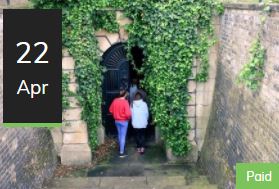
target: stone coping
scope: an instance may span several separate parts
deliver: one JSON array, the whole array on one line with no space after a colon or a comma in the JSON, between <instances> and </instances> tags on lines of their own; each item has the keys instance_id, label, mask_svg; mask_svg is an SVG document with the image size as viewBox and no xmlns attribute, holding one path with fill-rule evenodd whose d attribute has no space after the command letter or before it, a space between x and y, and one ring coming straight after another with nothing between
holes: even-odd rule
<instances>
[{"instance_id":1,"label":"stone coping","mask_svg":"<svg viewBox=\"0 0 279 189\"><path fill-rule=\"evenodd\" d=\"M263 4L259 4L239 3L225 3L224 6L226 9L230 9L247 10L261 10L265 7L264 6ZM279 4L271 4L270 6L272 11L279 12ZM100 10L109 11L124 11L124 9L120 8L105 8L107 9L102 9ZM4 13L3 12L3 8L10 8L8 7L0 7L0 14Z\"/></svg>"},{"instance_id":2,"label":"stone coping","mask_svg":"<svg viewBox=\"0 0 279 189\"><path fill-rule=\"evenodd\" d=\"M245 10L262 10L264 7L264 5L259 3L224 3L224 7L228 9L232 9ZM279 4L277 3L272 3L271 5L270 3L271 10L274 11L279 12ZM124 9L122 8L104 8L99 10L108 11L124 11Z\"/></svg>"},{"instance_id":3,"label":"stone coping","mask_svg":"<svg viewBox=\"0 0 279 189\"><path fill-rule=\"evenodd\" d=\"M259 4L253 3L254 4L244 3L225 3L224 6L226 9L230 9L247 10L261 10L265 7L264 6L263 4ZM270 4L271 11L279 12L279 4Z\"/></svg>"}]
</instances>

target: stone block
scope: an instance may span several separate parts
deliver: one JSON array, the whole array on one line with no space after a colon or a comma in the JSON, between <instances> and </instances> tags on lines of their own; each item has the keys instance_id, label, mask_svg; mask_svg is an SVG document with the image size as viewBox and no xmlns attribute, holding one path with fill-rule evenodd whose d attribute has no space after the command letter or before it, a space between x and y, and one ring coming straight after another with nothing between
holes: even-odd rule
<instances>
[{"instance_id":1,"label":"stone block","mask_svg":"<svg viewBox=\"0 0 279 189\"><path fill-rule=\"evenodd\" d=\"M203 105L204 105L208 106L212 104L214 91L207 91L203 92L207 95L204 96Z\"/></svg>"},{"instance_id":2,"label":"stone block","mask_svg":"<svg viewBox=\"0 0 279 189\"><path fill-rule=\"evenodd\" d=\"M73 93L76 93L78 88L78 84L74 83L70 83L69 86L69 91Z\"/></svg>"},{"instance_id":3,"label":"stone block","mask_svg":"<svg viewBox=\"0 0 279 189\"><path fill-rule=\"evenodd\" d=\"M196 95L197 94L193 93L189 95L191 96L191 98L188 103L188 105L195 105L196 103Z\"/></svg>"},{"instance_id":4,"label":"stone block","mask_svg":"<svg viewBox=\"0 0 279 189\"><path fill-rule=\"evenodd\" d=\"M87 126L86 122L82 121L83 120L80 120L76 121L69 121L63 122L62 129L63 132L66 133L80 133L87 132Z\"/></svg>"},{"instance_id":5,"label":"stone block","mask_svg":"<svg viewBox=\"0 0 279 189\"><path fill-rule=\"evenodd\" d=\"M192 75L187 79L194 80L195 80L197 73L197 68L195 67L193 68L192 69Z\"/></svg>"},{"instance_id":6,"label":"stone block","mask_svg":"<svg viewBox=\"0 0 279 189\"><path fill-rule=\"evenodd\" d=\"M102 29L99 30L95 32L96 37L103 37L107 35L108 33L106 30Z\"/></svg>"},{"instance_id":7,"label":"stone block","mask_svg":"<svg viewBox=\"0 0 279 189\"><path fill-rule=\"evenodd\" d=\"M203 128L197 128L196 131L196 137L198 140L203 139L206 133L206 130Z\"/></svg>"},{"instance_id":8,"label":"stone block","mask_svg":"<svg viewBox=\"0 0 279 189\"><path fill-rule=\"evenodd\" d=\"M203 105L204 103L204 97L205 93L204 95L205 91L198 91L196 94L196 104L199 105Z\"/></svg>"},{"instance_id":9,"label":"stone block","mask_svg":"<svg viewBox=\"0 0 279 189\"><path fill-rule=\"evenodd\" d=\"M196 110L195 106L187 106L188 117L195 117L196 115Z\"/></svg>"},{"instance_id":10,"label":"stone block","mask_svg":"<svg viewBox=\"0 0 279 189\"><path fill-rule=\"evenodd\" d=\"M88 136L87 132L84 132L80 133L64 133L63 138L63 142L64 146L66 144L84 144L88 143Z\"/></svg>"},{"instance_id":11,"label":"stone block","mask_svg":"<svg viewBox=\"0 0 279 189\"><path fill-rule=\"evenodd\" d=\"M205 111L206 106L202 105L197 105L196 108L196 116L198 117L202 117L203 115L204 109Z\"/></svg>"},{"instance_id":12,"label":"stone block","mask_svg":"<svg viewBox=\"0 0 279 189\"><path fill-rule=\"evenodd\" d=\"M100 188L105 189L135 189L142 189L147 187L146 182L146 177L144 176L138 176L136 177L101 177L100 186ZM138 187L139 186L141 187Z\"/></svg>"},{"instance_id":13,"label":"stone block","mask_svg":"<svg viewBox=\"0 0 279 189\"><path fill-rule=\"evenodd\" d=\"M196 125L196 118L188 118L189 122L191 126L191 129L195 129Z\"/></svg>"},{"instance_id":14,"label":"stone block","mask_svg":"<svg viewBox=\"0 0 279 189\"><path fill-rule=\"evenodd\" d=\"M64 48L63 50L62 48L62 55L63 57L67 57L71 55L70 54L68 50L69 49Z\"/></svg>"},{"instance_id":15,"label":"stone block","mask_svg":"<svg viewBox=\"0 0 279 189\"><path fill-rule=\"evenodd\" d=\"M61 152L61 161L62 165L75 166L87 165L91 163L92 157L91 150L88 144L70 144L68 145L63 145Z\"/></svg>"},{"instance_id":16,"label":"stone block","mask_svg":"<svg viewBox=\"0 0 279 189\"><path fill-rule=\"evenodd\" d=\"M210 64L208 72L209 74L208 78L210 79L214 79L216 78L217 68L217 54L213 53L215 54L211 54L209 58L210 58L209 62Z\"/></svg>"},{"instance_id":17,"label":"stone block","mask_svg":"<svg viewBox=\"0 0 279 189\"><path fill-rule=\"evenodd\" d=\"M82 174L78 176L80 177L61 177L63 178L57 177L52 179L51 184L50 184L52 189L91 189L101 189L98 187L100 183L100 177L86 177L82 176L85 174ZM48 188L50 188L49 186Z\"/></svg>"},{"instance_id":18,"label":"stone block","mask_svg":"<svg viewBox=\"0 0 279 189\"><path fill-rule=\"evenodd\" d=\"M205 83L197 83L197 86L196 91L199 92L203 92L205 89Z\"/></svg>"},{"instance_id":19,"label":"stone block","mask_svg":"<svg viewBox=\"0 0 279 189\"><path fill-rule=\"evenodd\" d=\"M1 0L0 2L0 6L7 6L7 1L5 0Z\"/></svg>"},{"instance_id":20,"label":"stone block","mask_svg":"<svg viewBox=\"0 0 279 189\"><path fill-rule=\"evenodd\" d=\"M204 92L213 92L215 87L215 79L208 79L208 80L205 84L204 90L206 91Z\"/></svg>"},{"instance_id":21,"label":"stone block","mask_svg":"<svg viewBox=\"0 0 279 189\"><path fill-rule=\"evenodd\" d=\"M204 143L204 139L202 138L198 139L197 138L197 142L198 150L201 151L203 147Z\"/></svg>"},{"instance_id":22,"label":"stone block","mask_svg":"<svg viewBox=\"0 0 279 189\"><path fill-rule=\"evenodd\" d=\"M76 83L76 79L74 70L63 70L63 74L64 73L68 74L70 84L71 83Z\"/></svg>"},{"instance_id":23,"label":"stone block","mask_svg":"<svg viewBox=\"0 0 279 189\"><path fill-rule=\"evenodd\" d=\"M161 135L159 127L157 127L159 126L155 127L155 140L156 144L162 144L163 142L161 138Z\"/></svg>"},{"instance_id":24,"label":"stone block","mask_svg":"<svg viewBox=\"0 0 279 189\"><path fill-rule=\"evenodd\" d=\"M107 35L107 37L109 40L110 44L114 44L120 42L121 41L120 38L120 34L116 33L111 34L113 33L111 33Z\"/></svg>"},{"instance_id":25,"label":"stone block","mask_svg":"<svg viewBox=\"0 0 279 189\"><path fill-rule=\"evenodd\" d=\"M68 121L74 121L81 120L81 116L82 110L81 108L71 108L73 109L68 109L63 112L63 120Z\"/></svg>"},{"instance_id":26,"label":"stone block","mask_svg":"<svg viewBox=\"0 0 279 189\"><path fill-rule=\"evenodd\" d=\"M78 100L74 97L68 97L69 103L69 107L72 108L76 108L80 107L80 104Z\"/></svg>"},{"instance_id":27,"label":"stone block","mask_svg":"<svg viewBox=\"0 0 279 189\"><path fill-rule=\"evenodd\" d=\"M12 0L8 1L11 2L8 4L18 6L23 5L27 5L28 4L28 0Z\"/></svg>"},{"instance_id":28,"label":"stone block","mask_svg":"<svg viewBox=\"0 0 279 189\"><path fill-rule=\"evenodd\" d=\"M117 22L119 25L121 27L131 23L131 20L129 18L125 17L124 13L121 11L116 11L116 18Z\"/></svg>"},{"instance_id":29,"label":"stone block","mask_svg":"<svg viewBox=\"0 0 279 189\"><path fill-rule=\"evenodd\" d=\"M65 70L71 70L75 69L75 62L73 58L69 56L67 57L63 57L62 60L62 69Z\"/></svg>"},{"instance_id":30,"label":"stone block","mask_svg":"<svg viewBox=\"0 0 279 189\"><path fill-rule=\"evenodd\" d=\"M51 131L52 138L55 144L56 143L61 143L62 145L62 137L63 139L61 128L60 127L58 128L52 128Z\"/></svg>"},{"instance_id":31,"label":"stone block","mask_svg":"<svg viewBox=\"0 0 279 189\"><path fill-rule=\"evenodd\" d=\"M162 189L166 186L177 186L174 188L181 188L178 186L184 186L186 185L186 181L184 176L182 175L178 175L180 176L159 176L147 177L147 181L148 185L155 189L163 188ZM166 187L167 188L173 188L171 187Z\"/></svg>"},{"instance_id":32,"label":"stone block","mask_svg":"<svg viewBox=\"0 0 279 189\"><path fill-rule=\"evenodd\" d=\"M119 31L120 37L121 42L124 42L128 40L128 36L129 36L126 30L124 29L126 28L121 27Z\"/></svg>"},{"instance_id":33,"label":"stone block","mask_svg":"<svg viewBox=\"0 0 279 189\"><path fill-rule=\"evenodd\" d=\"M109 49L111 45L106 37L97 37L98 42L99 46L99 49L104 52L108 49Z\"/></svg>"},{"instance_id":34,"label":"stone block","mask_svg":"<svg viewBox=\"0 0 279 189\"><path fill-rule=\"evenodd\" d=\"M192 93L196 91L196 81L192 81L192 80L188 82L188 92Z\"/></svg>"},{"instance_id":35,"label":"stone block","mask_svg":"<svg viewBox=\"0 0 279 189\"><path fill-rule=\"evenodd\" d=\"M198 63L198 60L195 58L193 61L193 67L196 67Z\"/></svg>"},{"instance_id":36,"label":"stone block","mask_svg":"<svg viewBox=\"0 0 279 189\"><path fill-rule=\"evenodd\" d=\"M188 136L188 140L190 141L194 141L196 133L195 134L195 130L190 130Z\"/></svg>"},{"instance_id":37,"label":"stone block","mask_svg":"<svg viewBox=\"0 0 279 189\"><path fill-rule=\"evenodd\" d=\"M197 145L195 141L192 141L191 144L192 144L192 148L190 152L188 154L186 158L186 162L190 162L194 163L198 161L199 150Z\"/></svg>"}]
</instances>

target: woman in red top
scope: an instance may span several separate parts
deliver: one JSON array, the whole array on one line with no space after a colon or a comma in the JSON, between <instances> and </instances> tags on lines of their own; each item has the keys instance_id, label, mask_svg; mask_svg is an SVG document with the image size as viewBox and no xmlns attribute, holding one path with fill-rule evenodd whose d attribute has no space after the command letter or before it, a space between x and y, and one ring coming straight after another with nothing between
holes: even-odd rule
<instances>
[{"instance_id":1,"label":"woman in red top","mask_svg":"<svg viewBox=\"0 0 279 189\"><path fill-rule=\"evenodd\" d=\"M112 113L113 116L115 120L115 124L117 128L118 134L118 140L120 148L120 153L119 157L121 157L122 158L127 156L127 154L125 154L125 147L126 137L128 126L129 119L131 118L131 113L128 101L126 99L127 95L128 97L128 92L125 90L120 90L120 94L119 97L114 99L109 109L109 112Z\"/></svg>"}]
</instances>

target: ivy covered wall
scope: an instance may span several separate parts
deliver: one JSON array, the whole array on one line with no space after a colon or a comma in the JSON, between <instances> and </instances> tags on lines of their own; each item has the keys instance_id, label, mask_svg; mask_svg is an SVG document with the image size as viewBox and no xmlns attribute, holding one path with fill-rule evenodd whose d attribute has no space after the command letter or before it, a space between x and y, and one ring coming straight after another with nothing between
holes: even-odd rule
<instances>
[{"instance_id":1,"label":"ivy covered wall","mask_svg":"<svg viewBox=\"0 0 279 189\"><path fill-rule=\"evenodd\" d=\"M129 49L136 45L144 49L145 59L142 69L137 71L145 73L145 78L143 82L143 86L149 94L151 102L151 110L154 118L154 122L160 129L162 136L168 147L172 149L173 153L178 156L182 156L187 154L192 147L187 138L190 125L188 120L186 104L190 99L187 87L188 79L192 74L193 59L199 59L201 68L195 79L202 82L207 80L208 76L208 50L214 41L214 35L211 20L215 12L222 12L222 6L215 1L211 0L182 1L174 0L165 1L157 0L147 0L97 1L93 0L75 1L76 0L60 1L33 0L36 8L63 8L63 44L69 51L76 61L76 67L75 72L79 86L78 93L83 110L82 117L87 123L89 130L89 135L91 148L95 149L97 145L97 130L101 123L101 112L99 107L101 107L101 93L102 73L103 69L100 65L99 51L97 41L94 35L94 30L103 28L112 32L118 30L118 25L113 22L115 15L113 12L103 11L103 9L109 8L123 8L127 17L132 20L131 24L127 26L129 37L127 48Z\"/></svg>"}]
</instances>

